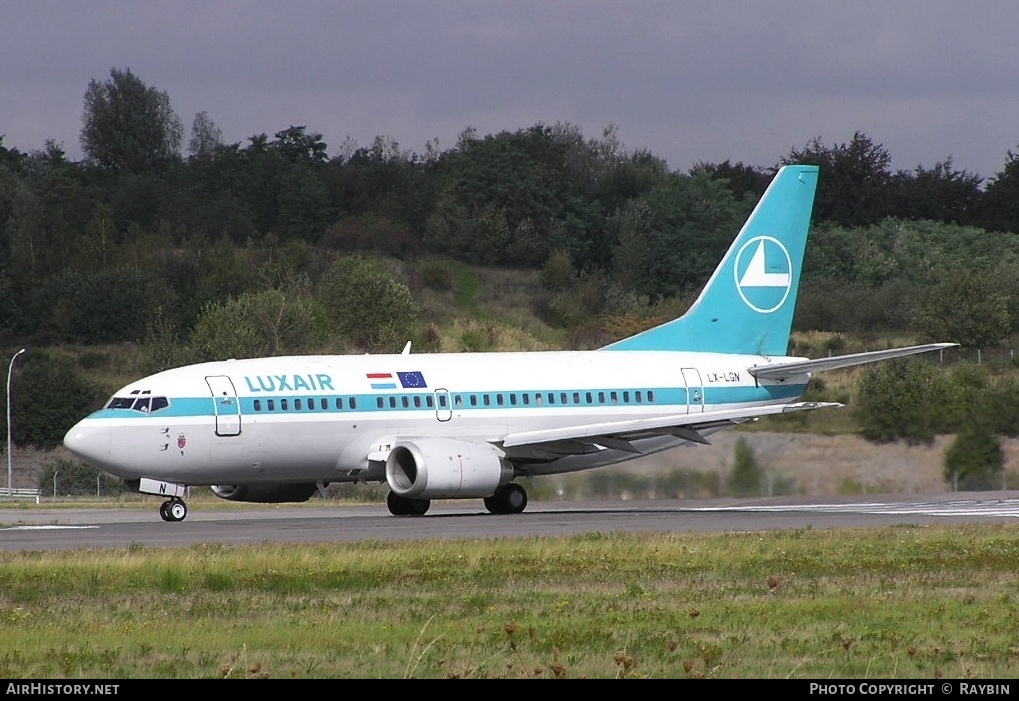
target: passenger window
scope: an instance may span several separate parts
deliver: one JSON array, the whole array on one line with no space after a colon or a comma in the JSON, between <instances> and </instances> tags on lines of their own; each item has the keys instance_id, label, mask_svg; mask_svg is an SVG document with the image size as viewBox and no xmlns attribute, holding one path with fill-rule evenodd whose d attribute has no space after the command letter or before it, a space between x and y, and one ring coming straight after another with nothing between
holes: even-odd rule
<instances>
[{"instance_id":1,"label":"passenger window","mask_svg":"<svg viewBox=\"0 0 1019 701\"><path fill-rule=\"evenodd\" d=\"M320 400L320 406L322 410L327 410L328 408L328 399L324 397L323 396Z\"/></svg>"},{"instance_id":2,"label":"passenger window","mask_svg":"<svg viewBox=\"0 0 1019 701\"><path fill-rule=\"evenodd\" d=\"M261 400L256 398L253 402L253 406L255 411L257 412L261 411Z\"/></svg>"},{"instance_id":3,"label":"passenger window","mask_svg":"<svg viewBox=\"0 0 1019 701\"><path fill-rule=\"evenodd\" d=\"M350 396L348 405L351 410L357 409L356 408L356 399L355 397L351 397Z\"/></svg>"},{"instance_id":4,"label":"passenger window","mask_svg":"<svg viewBox=\"0 0 1019 701\"><path fill-rule=\"evenodd\" d=\"M267 407L268 411L274 411L275 409L275 404L273 399L269 399L268 401L267 399Z\"/></svg>"},{"instance_id":5,"label":"passenger window","mask_svg":"<svg viewBox=\"0 0 1019 701\"><path fill-rule=\"evenodd\" d=\"M420 395L415 395L414 398L414 405L417 409L421 407L421 399Z\"/></svg>"},{"instance_id":6,"label":"passenger window","mask_svg":"<svg viewBox=\"0 0 1019 701\"><path fill-rule=\"evenodd\" d=\"M629 403L629 393L628 391L624 391L622 397L623 395L623 402L625 403Z\"/></svg>"},{"instance_id":7,"label":"passenger window","mask_svg":"<svg viewBox=\"0 0 1019 701\"><path fill-rule=\"evenodd\" d=\"M574 403L579 405L581 401L579 392L574 392L573 395L573 399Z\"/></svg>"},{"instance_id":8,"label":"passenger window","mask_svg":"<svg viewBox=\"0 0 1019 701\"><path fill-rule=\"evenodd\" d=\"M407 396L403 396L402 398L401 396L401 401L403 408L409 408L410 404L409 402L409 398Z\"/></svg>"},{"instance_id":9,"label":"passenger window","mask_svg":"<svg viewBox=\"0 0 1019 701\"><path fill-rule=\"evenodd\" d=\"M647 392L647 396L648 402L654 403L654 391L652 390L648 390Z\"/></svg>"},{"instance_id":10,"label":"passenger window","mask_svg":"<svg viewBox=\"0 0 1019 701\"><path fill-rule=\"evenodd\" d=\"M384 408L384 399L380 396L378 397L377 398L377 406L380 410Z\"/></svg>"},{"instance_id":11,"label":"passenger window","mask_svg":"<svg viewBox=\"0 0 1019 701\"><path fill-rule=\"evenodd\" d=\"M295 410L301 410L302 408L302 399L298 398L294 400L294 406Z\"/></svg>"},{"instance_id":12,"label":"passenger window","mask_svg":"<svg viewBox=\"0 0 1019 701\"><path fill-rule=\"evenodd\" d=\"M281 410L284 411L288 411L289 407L289 400L284 398L280 400Z\"/></svg>"},{"instance_id":13,"label":"passenger window","mask_svg":"<svg viewBox=\"0 0 1019 701\"><path fill-rule=\"evenodd\" d=\"M389 402L390 408L396 408L396 399L393 395L389 397Z\"/></svg>"},{"instance_id":14,"label":"passenger window","mask_svg":"<svg viewBox=\"0 0 1019 701\"><path fill-rule=\"evenodd\" d=\"M343 399L340 397L336 397L335 400L335 406L337 410L342 410L343 408Z\"/></svg>"}]
</instances>

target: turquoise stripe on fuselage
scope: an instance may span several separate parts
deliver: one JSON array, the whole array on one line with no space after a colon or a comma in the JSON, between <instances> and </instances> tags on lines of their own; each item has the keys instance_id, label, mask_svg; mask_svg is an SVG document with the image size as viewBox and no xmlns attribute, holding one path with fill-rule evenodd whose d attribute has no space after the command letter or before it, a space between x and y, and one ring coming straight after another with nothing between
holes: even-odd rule
<instances>
[{"instance_id":1,"label":"turquoise stripe on fuselage","mask_svg":"<svg viewBox=\"0 0 1019 701\"><path fill-rule=\"evenodd\" d=\"M566 389L558 388L553 390L528 390L516 391L498 390L463 392L447 392L448 404L437 409L466 413L525 409L531 412L583 408L599 409L653 407L667 413L672 406L678 414L685 411L688 404L687 388L636 388ZM256 397L240 397L241 414L251 416L283 414L378 413L397 411L420 411L432 414L436 411L435 396L432 392L326 395L267 394ZM805 389L805 385L782 385L703 388L702 403L707 411L714 405L750 404L797 398ZM92 414L90 418L101 419L190 418L215 416L215 406L212 397L170 398L168 406L150 414L130 409L102 409ZM618 396L628 392L630 398L628 402L600 400L599 394L609 398L613 392ZM540 394L543 398L554 394L554 402L535 403L534 397ZM297 410L292 402L302 399L302 408ZM402 406L402 397L408 397L410 406ZM395 398L397 406L389 406L389 397ZM642 402L634 401L637 392L642 394ZM421 406L414 406L413 397L419 398ZM336 406L336 398L342 399L342 409ZM496 404L498 394L504 398L502 404ZM476 405L469 402L472 395L478 399ZM282 409L282 400L288 401L288 409ZM327 399L326 409L321 407L321 399ZM524 404L522 398L526 393L530 403ZM351 397L355 400L356 408L350 408ZM267 409L269 400L275 404L272 410ZM380 396L384 400L382 408L377 405ZM482 397L489 396L489 404L484 404ZM565 403L560 400L563 393L568 397ZM516 404L510 403L510 397L516 397ZM255 409L255 401L260 402L260 409ZM654 401L646 400L651 393ZM576 394L581 401L573 401Z\"/></svg>"}]
</instances>

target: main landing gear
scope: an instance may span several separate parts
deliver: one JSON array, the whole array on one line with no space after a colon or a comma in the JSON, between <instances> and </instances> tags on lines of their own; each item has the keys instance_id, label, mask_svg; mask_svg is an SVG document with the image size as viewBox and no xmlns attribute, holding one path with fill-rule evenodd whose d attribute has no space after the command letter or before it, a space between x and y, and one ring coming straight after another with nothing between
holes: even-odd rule
<instances>
[{"instance_id":1,"label":"main landing gear","mask_svg":"<svg viewBox=\"0 0 1019 701\"><path fill-rule=\"evenodd\" d=\"M510 483L499 487L492 496L484 498L484 505L490 513L502 515L507 514L518 514L523 512L528 502L526 491L520 484ZM430 500L409 498L400 496L390 491L387 497L387 505L391 514L397 516L423 516L428 510L430 506Z\"/></svg>"},{"instance_id":2,"label":"main landing gear","mask_svg":"<svg viewBox=\"0 0 1019 701\"><path fill-rule=\"evenodd\" d=\"M164 502L159 508L159 513L162 519L167 522L178 522L183 521L187 514L187 507L184 501L178 497L174 497Z\"/></svg>"},{"instance_id":3,"label":"main landing gear","mask_svg":"<svg viewBox=\"0 0 1019 701\"><path fill-rule=\"evenodd\" d=\"M484 499L485 506L492 514L518 514L523 512L526 507L528 500L526 489L517 483L509 483L499 487L493 495Z\"/></svg>"}]
</instances>

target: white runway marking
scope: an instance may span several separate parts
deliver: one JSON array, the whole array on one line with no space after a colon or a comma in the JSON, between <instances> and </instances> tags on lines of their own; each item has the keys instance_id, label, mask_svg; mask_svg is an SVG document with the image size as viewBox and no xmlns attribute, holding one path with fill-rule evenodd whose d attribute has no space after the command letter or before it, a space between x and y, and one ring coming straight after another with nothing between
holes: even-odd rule
<instances>
[{"instance_id":1,"label":"white runway marking","mask_svg":"<svg viewBox=\"0 0 1019 701\"><path fill-rule=\"evenodd\" d=\"M961 500L948 502L890 503L815 504L783 505L748 505L721 507L708 507L692 509L698 511L783 512L860 513L905 515L912 514L931 516L955 516L962 517L985 516L1002 516L1019 518L1019 500L981 501Z\"/></svg>"},{"instance_id":2,"label":"white runway marking","mask_svg":"<svg viewBox=\"0 0 1019 701\"><path fill-rule=\"evenodd\" d=\"M29 530L51 530L74 529L95 529L100 526L95 525L22 525L24 526L19 526L0 528L0 531Z\"/></svg>"}]
</instances>

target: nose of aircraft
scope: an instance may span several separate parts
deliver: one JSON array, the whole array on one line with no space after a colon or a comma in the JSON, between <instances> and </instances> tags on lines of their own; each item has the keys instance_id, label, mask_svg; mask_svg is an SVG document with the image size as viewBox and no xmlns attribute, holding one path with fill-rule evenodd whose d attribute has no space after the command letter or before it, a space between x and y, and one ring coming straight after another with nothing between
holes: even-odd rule
<instances>
[{"instance_id":1,"label":"nose of aircraft","mask_svg":"<svg viewBox=\"0 0 1019 701\"><path fill-rule=\"evenodd\" d=\"M101 426L92 421L85 419L71 428L66 434L63 441L66 448L73 454L87 461L101 465L107 462L110 456L111 438L111 433L108 427Z\"/></svg>"}]
</instances>

